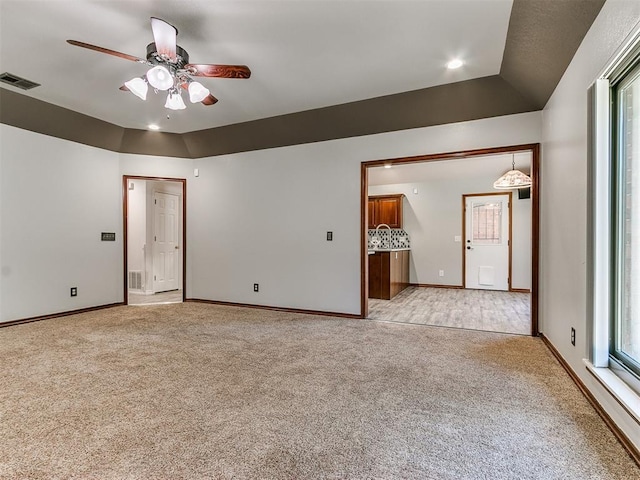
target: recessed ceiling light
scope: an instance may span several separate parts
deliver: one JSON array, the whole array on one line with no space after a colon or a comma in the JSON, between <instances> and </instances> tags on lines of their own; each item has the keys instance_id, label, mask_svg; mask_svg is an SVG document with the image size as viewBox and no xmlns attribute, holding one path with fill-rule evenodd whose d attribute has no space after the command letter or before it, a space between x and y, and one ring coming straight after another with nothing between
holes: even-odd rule
<instances>
[{"instance_id":1,"label":"recessed ceiling light","mask_svg":"<svg viewBox=\"0 0 640 480\"><path fill-rule=\"evenodd\" d=\"M148 127L149 130L158 130L161 128L158 125L154 124L149 124Z\"/></svg>"},{"instance_id":2,"label":"recessed ceiling light","mask_svg":"<svg viewBox=\"0 0 640 480\"><path fill-rule=\"evenodd\" d=\"M450 69L456 69L462 66L463 65L463 61L459 59L453 59L447 64L447 68Z\"/></svg>"}]
</instances>

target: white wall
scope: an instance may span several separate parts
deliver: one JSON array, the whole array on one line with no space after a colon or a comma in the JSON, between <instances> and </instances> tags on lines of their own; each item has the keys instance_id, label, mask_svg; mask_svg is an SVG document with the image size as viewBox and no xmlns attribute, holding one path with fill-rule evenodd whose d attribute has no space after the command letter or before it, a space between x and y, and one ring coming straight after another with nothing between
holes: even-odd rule
<instances>
[{"instance_id":1,"label":"white wall","mask_svg":"<svg viewBox=\"0 0 640 480\"><path fill-rule=\"evenodd\" d=\"M120 154L0 124L0 313L1 322L114 303L123 302L122 174L185 178L193 177L192 160ZM116 242L101 242L100 232L116 232ZM70 287L78 287L78 297L70 297Z\"/></svg>"},{"instance_id":2,"label":"white wall","mask_svg":"<svg viewBox=\"0 0 640 480\"><path fill-rule=\"evenodd\" d=\"M0 185L2 245L0 251L0 322L122 301L123 292L122 261L121 181L119 175L118 155L112 152L22 130L2 124L0 128L0 168L2 181ZM101 232L116 232L116 242L101 242ZM70 298L70 287L78 287L78 297Z\"/></svg>"},{"instance_id":3,"label":"white wall","mask_svg":"<svg viewBox=\"0 0 640 480\"><path fill-rule=\"evenodd\" d=\"M401 193L405 195L403 212L404 216L404 229L409 235L411 243L410 282L419 284L461 286L463 282L463 273L462 269L463 253L462 243L453 241L455 236L462 236L462 223L463 219L462 194L496 192L492 185L497 177L489 173L483 177L437 180L406 184L369 186L369 195ZM531 289L531 199L519 200L517 190L513 192L512 229L512 289ZM444 277L439 277L439 270L444 270ZM414 189L418 190L417 194L412 193Z\"/></svg>"},{"instance_id":4,"label":"white wall","mask_svg":"<svg viewBox=\"0 0 640 480\"><path fill-rule=\"evenodd\" d=\"M543 112L543 137L541 177L541 208L540 329L554 345L634 443L640 449L640 430L634 422L588 373L581 360L589 356L586 286L587 234L587 90L640 19L640 3L636 0L608 0L589 31ZM576 328L576 347L570 344L570 327Z\"/></svg>"},{"instance_id":5,"label":"white wall","mask_svg":"<svg viewBox=\"0 0 640 480\"><path fill-rule=\"evenodd\" d=\"M189 224L193 291L189 292L194 298L360 314L360 163L369 160L539 142L541 137L539 112L469 122L325 142L195 160L194 166L200 169L200 177L193 180L189 198L190 216L198 220ZM326 242L326 231L334 231L334 242ZM260 283L260 293L252 292L253 283Z\"/></svg>"},{"instance_id":6,"label":"white wall","mask_svg":"<svg viewBox=\"0 0 640 480\"><path fill-rule=\"evenodd\" d=\"M367 160L537 142L541 139L539 112L440 126L196 160L117 154L2 125L0 206L2 239L0 264L2 269L0 320L5 321L122 301L122 175L187 178L187 297L358 314L360 310L360 163ZM116 231L118 241L110 243L99 241L100 231ZM79 286L79 296L73 300L69 296L70 286ZM58 206L59 218L49 214L50 206ZM325 242L328 230L334 232L334 242ZM261 291L257 294L252 291L253 283L260 283ZM193 177L194 166L200 167L200 178Z\"/></svg>"}]
</instances>

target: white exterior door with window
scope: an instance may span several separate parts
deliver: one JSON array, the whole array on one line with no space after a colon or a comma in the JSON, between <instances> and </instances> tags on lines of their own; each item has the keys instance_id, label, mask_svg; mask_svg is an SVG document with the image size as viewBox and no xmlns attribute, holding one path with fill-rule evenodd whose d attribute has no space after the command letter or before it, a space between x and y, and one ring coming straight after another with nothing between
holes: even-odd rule
<instances>
[{"instance_id":1,"label":"white exterior door with window","mask_svg":"<svg viewBox=\"0 0 640 480\"><path fill-rule=\"evenodd\" d=\"M510 266L510 206L511 192L492 195L465 195L465 235L464 244L465 266L465 288L472 289L501 290L508 291L510 284L509 278Z\"/></svg>"},{"instance_id":2,"label":"white exterior door with window","mask_svg":"<svg viewBox=\"0 0 640 480\"><path fill-rule=\"evenodd\" d=\"M153 293L179 289L180 285L179 271L180 259L178 239L179 235L179 197L175 195L156 192L154 196L154 232L153 255Z\"/></svg>"}]
</instances>

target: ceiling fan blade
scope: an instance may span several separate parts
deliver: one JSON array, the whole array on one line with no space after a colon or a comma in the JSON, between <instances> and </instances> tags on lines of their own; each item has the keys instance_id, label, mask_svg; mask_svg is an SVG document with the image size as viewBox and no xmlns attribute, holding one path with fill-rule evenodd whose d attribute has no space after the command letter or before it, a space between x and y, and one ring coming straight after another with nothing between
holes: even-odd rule
<instances>
[{"instance_id":1,"label":"ceiling fan blade","mask_svg":"<svg viewBox=\"0 0 640 480\"><path fill-rule=\"evenodd\" d=\"M158 54L167 56L170 60L175 61L176 59L176 39L178 32L174 26L156 17L151 17L151 24L155 43Z\"/></svg>"},{"instance_id":2,"label":"ceiling fan blade","mask_svg":"<svg viewBox=\"0 0 640 480\"><path fill-rule=\"evenodd\" d=\"M128 60L133 61L140 63L147 63L146 60L130 55L112 50L97 46L78 41L72 40L67 40L67 43L76 46L96 51L101 53L105 53L111 55Z\"/></svg>"},{"instance_id":3,"label":"ceiling fan blade","mask_svg":"<svg viewBox=\"0 0 640 480\"><path fill-rule=\"evenodd\" d=\"M188 64L184 66L189 72L191 74L195 76L213 77L226 78L248 78L252 75L250 69L244 65L224 65L202 64Z\"/></svg>"},{"instance_id":4,"label":"ceiling fan blade","mask_svg":"<svg viewBox=\"0 0 640 480\"><path fill-rule=\"evenodd\" d=\"M213 105L218 102L218 99L212 95L210 93L201 103L208 106Z\"/></svg>"}]
</instances>

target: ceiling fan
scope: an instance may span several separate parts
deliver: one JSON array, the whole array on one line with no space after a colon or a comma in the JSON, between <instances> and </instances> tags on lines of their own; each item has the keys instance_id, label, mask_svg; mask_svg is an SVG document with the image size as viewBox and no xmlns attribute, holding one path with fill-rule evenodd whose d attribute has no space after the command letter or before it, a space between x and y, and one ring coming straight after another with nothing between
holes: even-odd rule
<instances>
[{"instance_id":1,"label":"ceiling fan","mask_svg":"<svg viewBox=\"0 0 640 480\"><path fill-rule=\"evenodd\" d=\"M192 103L200 102L205 105L214 105L218 100L200 83L190 77L209 77L246 79L250 77L251 73L250 69L244 65L231 65L197 64L189 63L189 56L186 50L179 46L176 41L178 31L174 26L159 18L151 17L151 24L154 41L147 46L147 54L145 59L75 40L66 40L69 44L144 64L151 67L144 76L134 78L126 82L120 89L125 91L129 91L145 101L149 84L156 92L160 90L168 92L165 107L174 110L186 109L180 90L186 90Z\"/></svg>"}]
</instances>

